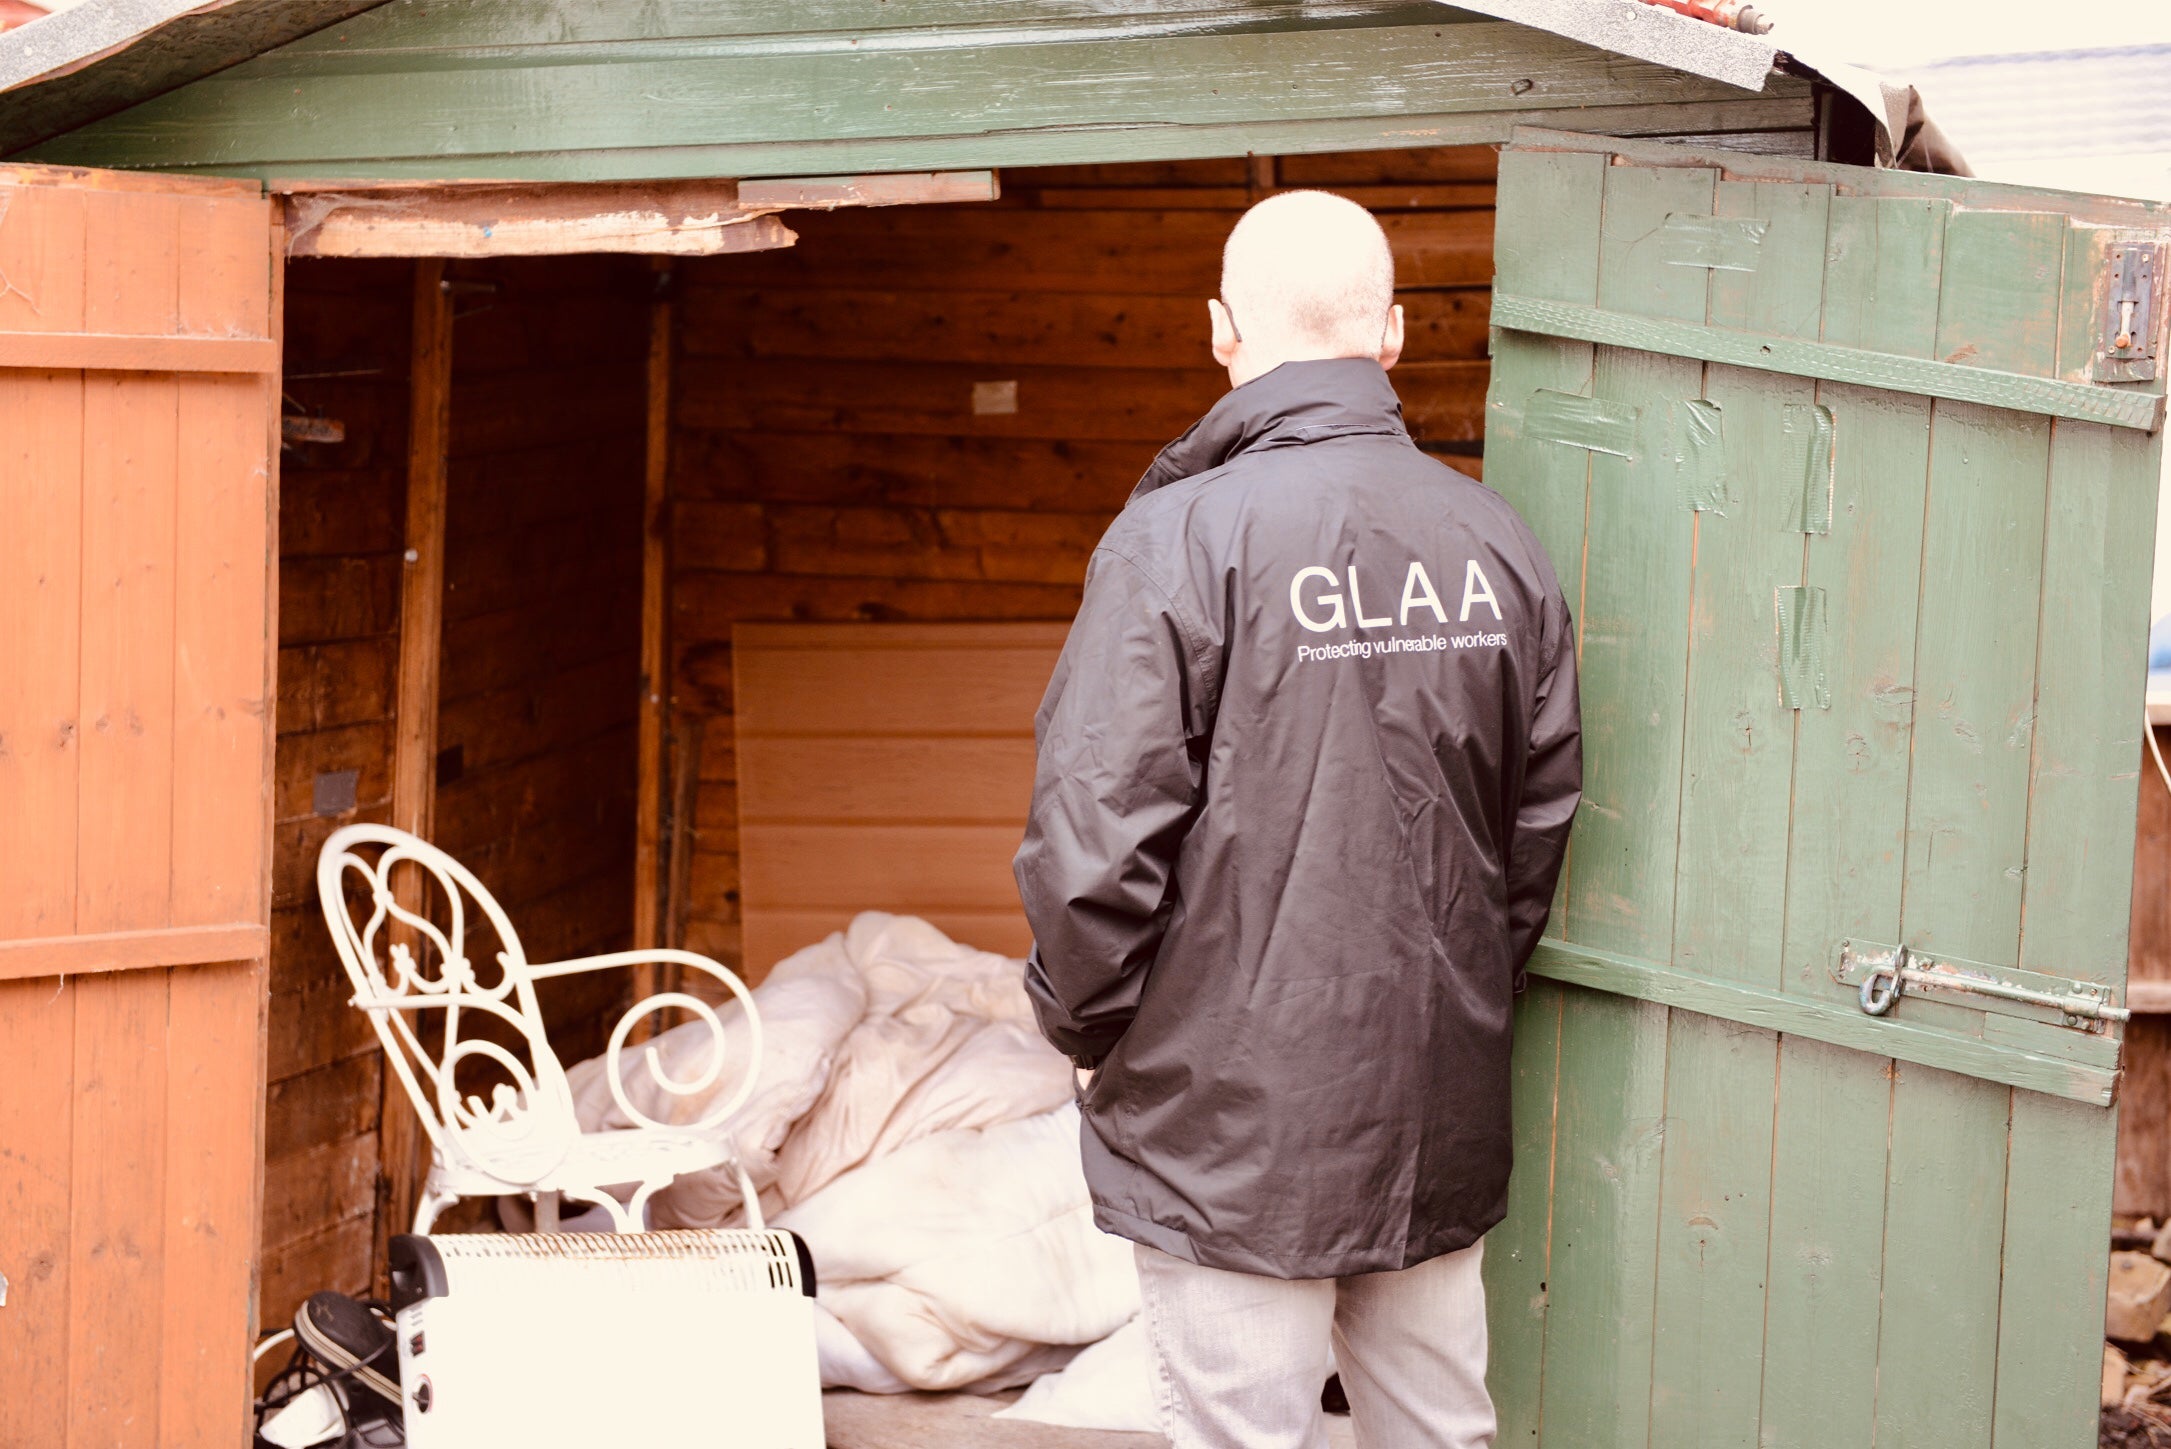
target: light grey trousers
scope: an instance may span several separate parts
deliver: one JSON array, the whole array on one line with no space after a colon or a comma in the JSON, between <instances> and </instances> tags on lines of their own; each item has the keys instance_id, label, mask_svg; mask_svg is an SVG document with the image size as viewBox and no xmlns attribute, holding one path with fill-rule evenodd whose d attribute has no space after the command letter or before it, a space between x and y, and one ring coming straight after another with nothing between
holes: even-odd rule
<instances>
[{"instance_id":1,"label":"light grey trousers","mask_svg":"<svg viewBox=\"0 0 2171 1449\"><path fill-rule=\"evenodd\" d=\"M1327 1449L1319 1391L1338 1366L1361 1449L1488 1449L1497 1425L1486 1384L1487 1336L1480 1244L1407 1269L1338 1279L1286 1280L1203 1267L1134 1243L1163 1430L1175 1449Z\"/></svg>"}]
</instances>

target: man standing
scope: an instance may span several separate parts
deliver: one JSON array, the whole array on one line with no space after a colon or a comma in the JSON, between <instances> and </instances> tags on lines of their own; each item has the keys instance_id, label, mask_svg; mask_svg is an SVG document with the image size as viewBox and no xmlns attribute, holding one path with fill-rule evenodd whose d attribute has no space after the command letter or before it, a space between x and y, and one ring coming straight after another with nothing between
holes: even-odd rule
<instances>
[{"instance_id":1,"label":"man standing","mask_svg":"<svg viewBox=\"0 0 2171 1449\"><path fill-rule=\"evenodd\" d=\"M1234 389L1156 460L1091 559L1083 603L1038 715L1039 769L1015 876L1037 940L1027 979L1045 1034L1081 1066L1084 1163L1101 1227L1134 1242L1163 1418L1177 1449L1318 1449L1330 1339L1363 1444L1481 1446L1492 1442L1479 1240L1502 1217L1510 1167L1509 1052L1513 995L1546 919L1581 787L1572 624L1551 564L1506 502L1413 446L1387 377L1404 339L1385 233L1362 207L1322 192L1290 192L1253 206L1228 238L1211 336Z\"/></svg>"}]
</instances>

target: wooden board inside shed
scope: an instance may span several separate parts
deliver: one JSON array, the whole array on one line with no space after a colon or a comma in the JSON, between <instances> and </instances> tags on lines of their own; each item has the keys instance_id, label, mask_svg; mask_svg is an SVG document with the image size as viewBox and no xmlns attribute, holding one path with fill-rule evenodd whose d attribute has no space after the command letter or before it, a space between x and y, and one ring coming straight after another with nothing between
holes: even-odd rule
<instances>
[{"instance_id":1,"label":"wooden board inside shed","mask_svg":"<svg viewBox=\"0 0 2171 1449\"><path fill-rule=\"evenodd\" d=\"M862 909L918 914L963 943L1022 957L1031 941L1009 869L1024 823L1033 770L1033 717L1067 632L1066 624L1030 623L739 625L733 635L745 967L755 982L785 956L844 926Z\"/></svg>"}]
</instances>

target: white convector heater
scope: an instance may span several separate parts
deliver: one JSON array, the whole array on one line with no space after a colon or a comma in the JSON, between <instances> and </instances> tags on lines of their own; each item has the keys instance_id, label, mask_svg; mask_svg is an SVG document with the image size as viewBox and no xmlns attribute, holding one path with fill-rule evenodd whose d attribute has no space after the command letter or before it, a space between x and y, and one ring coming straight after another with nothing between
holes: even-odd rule
<instances>
[{"instance_id":1,"label":"white convector heater","mask_svg":"<svg viewBox=\"0 0 2171 1449\"><path fill-rule=\"evenodd\" d=\"M812 1266L795 1236L776 1230L723 1229L619 1234L459 1234L394 1237L389 1252L407 1441L411 1449L599 1449L603 1446L731 1446L735 1449L823 1449L824 1438L814 1330Z\"/></svg>"}]
</instances>

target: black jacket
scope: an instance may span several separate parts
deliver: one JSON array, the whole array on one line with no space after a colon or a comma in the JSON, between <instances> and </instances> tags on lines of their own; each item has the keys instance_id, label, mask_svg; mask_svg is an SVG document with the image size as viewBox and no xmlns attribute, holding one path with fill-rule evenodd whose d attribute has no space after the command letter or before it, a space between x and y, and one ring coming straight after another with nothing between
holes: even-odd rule
<instances>
[{"instance_id":1,"label":"black jacket","mask_svg":"<svg viewBox=\"0 0 2171 1449\"><path fill-rule=\"evenodd\" d=\"M1502 1216L1510 1165L1509 1056L1512 998L1547 915L1581 785L1572 623L1551 566L1528 528L1498 495L1420 453L1406 433L1388 377L1371 361L1289 363L1231 393L1157 459L1091 559L1083 603L1037 718L1039 758L1029 823L1014 869L1036 940L1027 982L1048 1039L1098 1071L1083 1097L1085 1166L1102 1228L1206 1265L1289 1278L1331 1277L1405 1267L1471 1244Z\"/></svg>"}]
</instances>

